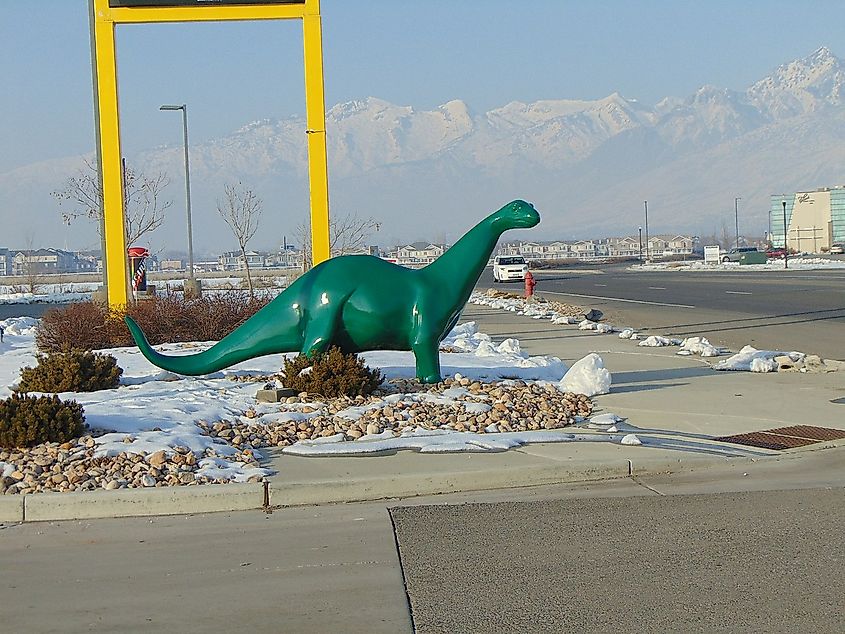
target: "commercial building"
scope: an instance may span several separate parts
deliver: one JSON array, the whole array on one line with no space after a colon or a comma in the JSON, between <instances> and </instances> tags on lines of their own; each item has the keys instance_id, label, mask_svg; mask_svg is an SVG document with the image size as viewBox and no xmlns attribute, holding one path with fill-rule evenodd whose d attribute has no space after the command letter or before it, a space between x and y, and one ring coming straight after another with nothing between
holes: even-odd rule
<instances>
[{"instance_id":1,"label":"commercial building","mask_svg":"<svg viewBox=\"0 0 845 634\"><path fill-rule=\"evenodd\" d=\"M845 242L845 186L830 188L823 188L811 191L771 195L771 204L769 216L769 234L774 247L784 247L784 203L785 201L786 235L788 248L797 252L821 253L828 250L832 244Z\"/></svg>"}]
</instances>

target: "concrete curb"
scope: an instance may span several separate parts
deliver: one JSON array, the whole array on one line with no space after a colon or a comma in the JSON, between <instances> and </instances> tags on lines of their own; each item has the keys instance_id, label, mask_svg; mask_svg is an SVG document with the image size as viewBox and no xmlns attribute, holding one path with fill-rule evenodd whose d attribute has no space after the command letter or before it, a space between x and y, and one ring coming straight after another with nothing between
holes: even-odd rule
<instances>
[{"instance_id":1,"label":"concrete curb","mask_svg":"<svg viewBox=\"0 0 845 634\"><path fill-rule=\"evenodd\" d=\"M398 473L377 477L303 481L283 481L278 476L266 483L245 483L70 493L52 493L0 496L0 522L27 522L205 513L263 509L268 504L276 507L371 501L383 499L594 481L707 470L723 466L733 466L770 459L780 460L800 458L801 452L760 457L654 458L640 460L618 459L607 463L585 462L555 463L539 466L432 473Z\"/></svg>"},{"instance_id":2,"label":"concrete curb","mask_svg":"<svg viewBox=\"0 0 845 634\"><path fill-rule=\"evenodd\" d=\"M628 475L628 463L619 462L606 465L583 465L579 468L571 466L548 466L501 470L483 470L467 472L396 474L359 479L341 480L326 480L306 482L291 482L269 481L270 506L289 506L347 502L371 501L380 499L410 497L468 491L508 488L590 480L598 480L620 478Z\"/></svg>"},{"instance_id":3,"label":"concrete curb","mask_svg":"<svg viewBox=\"0 0 845 634\"><path fill-rule=\"evenodd\" d=\"M24 505L23 495L0 495L0 522L19 522L23 521Z\"/></svg>"},{"instance_id":4,"label":"concrete curb","mask_svg":"<svg viewBox=\"0 0 845 634\"><path fill-rule=\"evenodd\" d=\"M168 515L263 509L265 500L265 483L252 483L234 483L222 485L212 485L63 493L45 493L16 496L0 497L0 520L7 522L55 521L83 519Z\"/></svg>"},{"instance_id":5,"label":"concrete curb","mask_svg":"<svg viewBox=\"0 0 845 634\"><path fill-rule=\"evenodd\" d=\"M441 494L615 479L633 476L654 475L711 468L735 462L750 461L747 457L711 459L654 459L636 463L624 459L602 464L593 462L560 464L497 470L490 469L462 472L397 474L374 477L344 480L322 480L305 482L269 480L269 506L290 506L369 501L390 498L399 498Z\"/></svg>"}]
</instances>

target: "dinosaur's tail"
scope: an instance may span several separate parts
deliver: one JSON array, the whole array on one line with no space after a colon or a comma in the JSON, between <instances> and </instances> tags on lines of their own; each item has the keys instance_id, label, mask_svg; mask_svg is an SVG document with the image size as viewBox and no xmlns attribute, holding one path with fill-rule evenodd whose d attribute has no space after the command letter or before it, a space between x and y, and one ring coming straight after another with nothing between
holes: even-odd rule
<instances>
[{"instance_id":1,"label":"dinosaur's tail","mask_svg":"<svg viewBox=\"0 0 845 634\"><path fill-rule=\"evenodd\" d=\"M273 353L298 351L297 342L289 337L283 336L276 324L268 323L266 316L257 319L264 309L262 310L206 351L191 355L173 356L161 354L153 349L138 324L129 315L124 318L132 336L143 355L153 364L166 370L183 375L200 375L212 373L249 359Z\"/></svg>"}]
</instances>

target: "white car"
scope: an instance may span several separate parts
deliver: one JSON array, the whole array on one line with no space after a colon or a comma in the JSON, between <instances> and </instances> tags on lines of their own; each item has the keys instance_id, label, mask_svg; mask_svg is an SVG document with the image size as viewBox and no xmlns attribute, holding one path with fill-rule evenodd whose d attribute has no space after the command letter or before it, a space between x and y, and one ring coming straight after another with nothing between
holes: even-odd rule
<instances>
[{"instance_id":1,"label":"white car","mask_svg":"<svg viewBox=\"0 0 845 634\"><path fill-rule=\"evenodd\" d=\"M841 254L845 253L845 244L841 243L833 243L830 248L830 254Z\"/></svg>"},{"instance_id":2,"label":"white car","mask_svg":"<svg viewBox=\"0 0 845 634\"><path fill-rule=\"evenodd\" d=\"M504 255L494 257L493 270L493 282L523 281L525 278L525 274L528 270L528 266L526 261L522 256Z\"/></svg>"}]
</instances>

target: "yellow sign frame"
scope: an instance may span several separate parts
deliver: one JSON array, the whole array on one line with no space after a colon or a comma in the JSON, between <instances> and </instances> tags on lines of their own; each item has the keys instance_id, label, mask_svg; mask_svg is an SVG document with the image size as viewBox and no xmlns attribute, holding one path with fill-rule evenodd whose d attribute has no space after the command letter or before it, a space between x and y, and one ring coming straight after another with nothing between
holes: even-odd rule
<instances>
[{"instance_id":1,"label":"yellow sign frame","mask_svg":"<svg viewBox=\"0 0 845 634\"><path fill-rule=\"evenodd\" d=\"M94 104L97 122L97 155L102 180L103 214L104 266L109 305L113 307L125 306L129 300L123 191L115 41L115 26L119 24L300 19L303 24L305 94L312 242L314 265L330 258L329 239L328 186L321 18L319 0L309 0L296 4L215 5L152 7L109 7L109 0L90 0L92 14L92 49L94 72Z\"/></svg>"}]
</instances>

